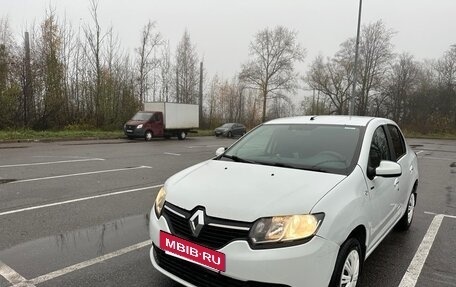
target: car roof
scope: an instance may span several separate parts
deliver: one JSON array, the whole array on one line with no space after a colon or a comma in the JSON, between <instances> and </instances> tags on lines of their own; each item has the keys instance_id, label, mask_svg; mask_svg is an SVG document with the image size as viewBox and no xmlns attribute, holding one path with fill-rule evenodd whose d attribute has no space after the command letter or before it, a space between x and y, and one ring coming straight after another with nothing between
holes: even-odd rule
<instances>
[{"instance_id":1,"label":"car roof","mask_svg":"<svg viewBox=\"0 0 456 287\"><path fill-rule=\"evenodd\" d=\"M277 119L266 122L265 124L319 124L338 125L361 126L366 126L373 120L380 120L389 122L393 122L386 119L373 117L355 116L333 115L328 116L324 115L319 115L315 116L304 116L284 118Z\"/></svg>"}]
</instances>

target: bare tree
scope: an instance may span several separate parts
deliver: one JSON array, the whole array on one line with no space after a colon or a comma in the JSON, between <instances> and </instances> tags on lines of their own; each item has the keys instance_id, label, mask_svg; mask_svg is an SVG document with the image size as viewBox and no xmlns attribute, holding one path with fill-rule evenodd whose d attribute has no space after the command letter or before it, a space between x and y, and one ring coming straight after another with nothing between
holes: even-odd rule
<instances>
[{"instance_id":1,"label":"bare tree","mask_svg":"<svg viewBox=\"0 0 456 287\"><path fill-rule=\"evenodd\" d=\"M220 80L218 75L214 75L211 81L210 81L208 93L207 98L207 118L208 116L207 122L209 127L212 128L219 122L216 122L215 116L217 112L218 88L220 84Z\"/></svg>"},{"instance_id":2,"label":"bare tree","mask_svg":"<svg viewBox=\"0 0 456 287\"><path fill-rule=\"evenodd\" d=\"M197 104L198 100L199 68L199 61L195 46L192 43L188 31L185 31L183 36L177 47L176 54L176 102Z\"/></svg>"},{"instance_id":3,"label":"bare tree","mask_svg":"<svg viewBox=\"0 0 456 287\"><path fill-rule=\"evenodd\" d=\"M161 50L160 67L160 88L159 101L164 101L168 102L170 99L170 95L172 83L173 75L171 59L171 54L169 44L167 41L163 46Z\"/></svg>"},{"instance_id":4,"label":"bare tree","mask_svg":"<svg viewBox=\"0 0 456 287\"><path fill-rule=\"evenodd\" d=\"M0 114L2 115L0 118L0 128L6 127L11 128L17 121L16 113L20 102L20 93L18 81L14 77L14 73L15 67L14 63L15 58L14 53L17 48L13 39L12 33L9 26L8 18L0 18Z\"/></svg>"},{"instance_id":5,"label":"bare tree","mask_svg":"<svg viewBox=\"0 0 456 287\"><path fill-rule=\"evenodd\" d=\"M2 96L7 87L8 80L9 74L9 67L10 55L13 41L11 31L9 25L8 18L0 18L0 96Z\"/></svg>"},{"instance_id":6,"label":"bare tree","mask_svg":"<svg viewBox=\"0 0 456 287\"><path fill-rule=\"evenodd\" d=\"M435 66L437 73L437 78L439 89L439 101L441 104L440 110L449 116L450 118L452 114L453 120L453 125L456 126L456 45L452 45L448 51L446 51L442 58L438 60Z\"/></svg>"},{"instance_id":7,"label":"bare tree","mask_svg":"<svg viewBox=\"0 0 456 287\"><path fill-rule=\"evenodd\" d=\"M419 66L415 61L412 55L404 53L400 55L392 66L387 76L386 85L384 93L388 101L388 107L389 113L386 115L393 118L397 122L401 124L406 117L409 110L406 106L409 103L411 95L415 92L419 70Z\"/></svg>"},{"instance_id":8,"label":"bare tree","mask_svg":"<svg viewBox=\"0 0 456 287\"><path fill-rule=\"evenodd\" d=\"M65 112L60 112L65 105L64 90L64 65L61 58L63 40L59 25L56 16L55 11L50 9L47 13L46 18L41 25L41 38L39 44L39 61L41 69L41 101L39 107L39 118L38 127L45 129L55 127L62 128L65 124Z\"/></svg>"},{"instance_id":9,"label":"bare tree","mask_svg":"<svg viewBox=\"0 0 456 287\"><path fill-rule=\"evenodd\" d=\"M358 110L357 114L363 116L368 114L369 97L373 91L379 89L384 79L384 76L390 62L393 58L393 47L391 41L395 33L393 30L387 29L384 23L380 20L363 27L360 44L360 62L359 71L360 75L359 79L358 106ZM354 39L350 40L350 42L354 47Z\"/></svg>"},{"instance_id":10,"label":"bare tree","mask_svg":"<svg viewBox=\"0 0 456 287\"><path fill-rule=\"evenodd\" d=\"M250 44L250 52L251 60L247 63L243 65L239 77L250 88L259 90L263 101L263 106L262 121L266 120L267 99L284 91L289 92L294 92L297 86L298 73L295 72L294 63L303 61L305 56L305 51L297 41L297 33L281 26L271 29L267 28L262 30L256 34L254 39Z\"/></svg>"},{"instance_id":11,"label":"bare tree","mask_svg":"<svg viewBox=\"0 0 456 287\"><path fill-rule=\"evenodd\" d=\"M305 80L310 87L315 90L320 92L329 98L333 104L335 109L329 113L346 114L348 110L348 101L350 97L349 90L351 86L351 78L353 65L338 53L335 58L329 59L325 62L322 56L318 56L312 64Z\"/></svg>"},{"instance_id":12,"label":"bare tree","mask_svg":"<svg viewBox=\"0 0 456 287\"><path fill-rule=\"evenodd\" d=\"M85 53L91 67L92 72L95 76L95 83L93 99L95 110L96 126L100 127L103 121L102 116L101 108L102 68L102 47L104 39L107 34L102 34L101 27L99 23L98 16L98 0L90 0L90 11L93 23L93 27L88 26L88 25L84 27L84 33L86 42L85 49Z\"/></svg>"},{"instance_id":13,"label":"bare tree","mask_svg":"<svg viewBox=\"0 0 456 287\"><path fill-rule=\"evenodd\" d=\"M162 38L160 33L155 31L155 22L150 21L144 26L142 31L141 38L140 47L135 50L138 55L137 63L138 75L137 83L138 81L138 88L139 100L141 105L144 103L146 95L150 87L148 83L148 80L150 72L158 68L159 64L159 60L155 57L155 53L156 49L162 42Z\"/></svg>"}]
</instances>

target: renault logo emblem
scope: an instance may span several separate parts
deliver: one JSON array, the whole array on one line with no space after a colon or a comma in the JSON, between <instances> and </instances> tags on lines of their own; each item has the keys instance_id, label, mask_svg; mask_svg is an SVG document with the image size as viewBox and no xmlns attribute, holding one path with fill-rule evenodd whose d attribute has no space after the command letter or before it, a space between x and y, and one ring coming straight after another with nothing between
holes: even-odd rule
<instances>
[{"instance_id":1,"label":"renault logo emblem","mask_svg":"<svg viewBox=\"0 0 456 287\"><path fill-rule=\"evenodd\" d=\"M205 217L204 212L203 210L197 210L192 216L189 221L191 230L193 234L194 237L198 237L202 229L205 224L204 217Z\"/></svg>"}]
</instances>

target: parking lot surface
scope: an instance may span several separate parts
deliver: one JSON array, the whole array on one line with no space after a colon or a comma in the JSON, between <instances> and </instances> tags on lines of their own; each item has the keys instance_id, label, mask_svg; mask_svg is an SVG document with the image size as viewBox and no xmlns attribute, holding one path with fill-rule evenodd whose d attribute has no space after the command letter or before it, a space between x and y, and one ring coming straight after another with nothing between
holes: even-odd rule
<instances>
[{"instance_id":1,"label":"parking lot surface","mask_svg":"<svg viewBox=\"0 0 456 287\"><path fill-rule=\"evenodd\" d=\"M151 142L120 140L36 143L20 143L0 144L0 286L152 286L175 287L181 286L157 272L151 265L149 257L150 242L147 229L150 211L159 188L169 176L189 166L212 157L218 147L231 145L235 140L210 137L196 137L184 141L170 140L155 140ZM418 200L414 221L409 231L405 233L393 231L365 262L361 286L397 286L404 287L421 286L456 286L456 141L444 140L408 139L419 158L420 180L418 191Z\"/></svg>"}]
</instances>

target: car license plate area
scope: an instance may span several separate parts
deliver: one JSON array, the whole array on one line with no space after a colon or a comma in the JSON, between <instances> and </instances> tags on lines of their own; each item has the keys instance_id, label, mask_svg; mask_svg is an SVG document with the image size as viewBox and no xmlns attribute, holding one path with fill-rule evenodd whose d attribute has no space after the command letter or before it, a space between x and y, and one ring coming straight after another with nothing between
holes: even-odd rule
<instances>
[{"instance_id":1,"label":"car license plate area","mask_svg":"<svg viewBox=\"0 0 456 287\"><path fill-rule=\"evenodd\" d=\"M130 129L125 130L129 133L132 133L134 131Z\"/></svg>"},{"instance_id":2,"label":"car license plate area","mask_svg":"<svg viewBox=\"0 0 456 287\"><path fill-rule=\"evenodd\" d=\"M202 265L212 270L224 272L226 270L225 259L225 254L199 245L175 236L164 231L160 231L160 248L168 253L179 257L188 261Z\"/></svg>"}]
</instances>

